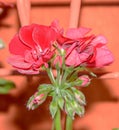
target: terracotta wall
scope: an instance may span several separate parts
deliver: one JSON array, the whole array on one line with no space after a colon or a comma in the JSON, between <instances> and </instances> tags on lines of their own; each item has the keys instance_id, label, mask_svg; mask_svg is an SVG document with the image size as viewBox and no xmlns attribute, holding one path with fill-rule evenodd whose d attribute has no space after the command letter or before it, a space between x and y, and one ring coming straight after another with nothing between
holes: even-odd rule
<instances>
[{"instance_id":1,"label":"terracotta wall","mask_svg":"<svg viewBox=\"0 0 119 130\"><path fill-rule=\"evenodd\" d=\"M28 111L26 108L26 103L29 97L35 92L37 87L39 83L49 82L46 76L42 75L38 77L34 77L17 75L6 75L0 70L0 74L3 78L12 80L16 83L16 88L7 95L0 95L0 130L50 130L51 124L51 118L48 110L49 98L47 102L34 111ZM119 78L115 79L111 78L109 79L97 79L93 80L90 86L82 89L86 96L87 103L85 116L81 118L76 117L74 124L74 130L112 130L112 128L119 127ZM119 31L118 27L119 23L119 0L82 0L81 14L79 21L79 26L89 27L92 28L92 32L96 34L102 34L106 36L108 40L108 47L112 52L115 58L115 62L111 65L103 69L95 70L99 73L112 72L119 72L119 44L119 39L118 37ZM70 0L32 0L32 8L31 10L32 22L37 23L44 24L48 25L54 18L59 19L60 25L67 29L69 22L69 10ZM7 57L9 56L8 45L9 41L12 37L18 30L20 26L17 11L15 6L14 8L10 8L6 9L4 13L0 18L0 38L4 41L6 45L5 49L0 50L0 61L3 67L7 69L13 69L6 61ZM10 2L15 4L15 0L3 0L6 2Z\"/></svg>"}]
</instances>

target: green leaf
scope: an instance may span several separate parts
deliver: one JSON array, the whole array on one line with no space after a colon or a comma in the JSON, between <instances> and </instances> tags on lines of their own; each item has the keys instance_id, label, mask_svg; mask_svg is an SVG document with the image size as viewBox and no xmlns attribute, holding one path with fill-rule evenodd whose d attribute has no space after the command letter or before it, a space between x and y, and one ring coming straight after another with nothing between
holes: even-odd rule
<instances>
[{"instance_id":1,"label":"green leaf","mask_svg":"<svg viewBox=\"0 0 119 130\"><path fill-rule=\"evenodd\" d=\"M3 79L0 79L0 94L8 94L11 89L15 88L15 84L11 81Z\"/></svg>"},{"instance_id":2,"label":"green leaf","mask_svg":"<svg viewBox=\"0 0 119 130\"><path fill-rule=\"evenodd\" d=\"M58 109L58 105L56 100L54 98L50 104L50 107L49 107L51 115L52 115L52 118L54 118Z\"/></svg>"},{"instance_id":3,"label":"green leaf","mask_svg":"<svg viewBox=\"0 0 119 130\"><path fill-rule=\"evenodd\" d=\"M114 128L111 130L119 130L119 128Z\"/></svg>"}]
</instances>

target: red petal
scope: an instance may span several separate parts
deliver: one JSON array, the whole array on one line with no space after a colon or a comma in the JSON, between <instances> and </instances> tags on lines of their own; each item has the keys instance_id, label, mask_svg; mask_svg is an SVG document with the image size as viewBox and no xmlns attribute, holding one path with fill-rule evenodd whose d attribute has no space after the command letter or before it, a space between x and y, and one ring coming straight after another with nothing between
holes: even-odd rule
<instances>
[{"instance_id":1,"label":"red petal","mask_svg":"<svg viewBox=\"0 0 119 130\"><path fill-rule=\"evenodd\" d=\"M32 38L33 29L38 26L37 24L33 24L29 26L25 26L20 29L19 34L20 40L26 45L31 48L34 48L36 44L35 43Z\"/></svg>"},{"instance_id":2,"label":"red petal","mask_svg":"<svg viewBox=\"0 0 119 130\"><path fill-rule=\"evenodd\" d=\"M41 49L44 50L45 50L45 49L50 47L52 42L56 39L56 32L52 29L48 27L44 26L38 26L40 27L36 27L33 31L33 40L37 43L38 47L40 44Z\"/></svg>"},{"instance_id":3,"label":"red petal","mask_svg":"<svg viewBox=\"0 0 119 130\"><path fill-rule=\"evenodd\" d=\"M9 45L9 49L10 53L17 55L24 55L24 53L25 51L31 49L29 48L23 44L20 40L18 36L18 34L16 34L10 42Z\"/></svg>"}]
</instances>

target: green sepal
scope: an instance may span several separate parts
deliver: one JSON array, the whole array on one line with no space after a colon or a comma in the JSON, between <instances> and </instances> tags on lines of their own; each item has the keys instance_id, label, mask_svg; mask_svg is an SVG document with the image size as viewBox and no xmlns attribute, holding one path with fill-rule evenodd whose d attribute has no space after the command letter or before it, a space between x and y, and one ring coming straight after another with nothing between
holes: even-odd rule
<instances>
[{"instance_id":1,"label":"green sepal","mask_svg":"<svg viewBox=\"0 0 119 130\"><path fill-rule=\"evenodd\" d=\"M73 87L76 86L81 86L81 85L83 81L79 79L77 79L73 81L68 83L69 82L65 82L64 84L65 88L64 86L65 89L70 88L73 86Z\"/></svg>"},{"instance_id":2,"label":"green sepal","mask_svg":"<svg viewBox=\"0 0 119 130\"><path fill-rule=\"evenodd\" d=\"M85 69L85 68L80 66L75 68L75 67L72 66L71 70L73 70L71 72L73 73L70 73L69 77L68 75L68 82L72 82L78 79L78 74L80 71L84 71Z\"/></svg>"},{"instance_id":3,"label":"green sepal","mask_svg":"<svg viewBox=\"0 0 119 130\"><path fill-rule=\"evenodd\" d=\"M85 72L86 71L93 77L97 78L97 75L89 70L88 68L85 68Z\"/></svg>"},{"instance_id":4,"label":"green sepal","mask_svg":"<svg viewBox=\"0 0 119 130\"><path fill-rule=\"evenodd\" d=\"M66 90L67 89L73 86L71 85L73 84L65 82L62 86L62 88Z\"/></svg>"},{"instance_id":5,"label":"green sepal","mask_svg":"<svg viewBox=\"0 0 119 130\"><path fill-rule=\"evenodd\" d=\"M50 102L50 107L49 107L52 118L54 118L58 109L58 105L57 100L53 99L51 103Z\"/></svg>"},{"instance_id":6,"label":"green sepal","mask_svg":"<svg viewBox=\"0 0 119 130\"><path fill-rule=\"evenodd\" d=\"M86 101L85 96L81 91L73 87L71 88L74 94L75 98L80 105L86 105Z\"/></svg>"},{"instance_id":7,"label":"green sepal","mask_svg":"<svg viewBox=\"0 0 119 130\"><path fill-rule=\"evenodd\" d=\"M40 86L39 84L38 91L41 92L49 92L55 87L53 85L49 84L41 84Z\"/></svg>"},{"instance_id":8,"label":"green sepal","mask_svg":"<svg viewBox=\"0 0 119 130\"><path fill-rule=\"evenodd\" d=\"M80 85L84 82L78 78L78 79L74 81L74 86L82 86Z\"/></svg>"},{"instance_id":9,"label":"green sepal","mask_svg":"<svg viewBox=\"0 0 119 130\"><path fill-rule=\"evenodd\" d=\"M80 116L80 117L84 115L85 111L84 107L79 104L78 105L78 101L77 103L75 100L71 102L74 112Z\"/></svg>"},{"instance_id":10,"label":"green sepal","mask_svg":"<svg viewBox=\"0 0 119 130\"><path fill-rule=\"evenodd\" d=\"M74 72L70 74L67 79L68 82L72 82L76 80L78 77L78 72Z\"/></svg>"},{"instance_id":11,"label":"green sepal","mask_svg":"<svg viewBox=\"0 0 119 130\"><path fill-rule=\"evenodd\" d=\"M65 70L67 74L67 75L71 74L74 70L75 69L71 66L72 67L66 67Z\"/></svg>"},{"instance_id":12,"label":"green sepal","mask_svg":"<svg viewBox=\"0 0 119 130\"><path fill-rule=\"evenodd\" d=\"M59 96L61 97L58 97L58 103L59 107L63 110L64 105L64 101L63 97Z\"/></svg>"},{"instance_id":13,"label":"green sepal","mask_svg":"<svg viewBox=\"0 0 119 130\"><path fill-rule=\"evenodd\" d=\"M70 116L73 120L74 118L75 113L73 108L70 102L70 101L67 100L65 103L65 111L69 117Z\"/></svg>"},{"instance_id":14,"label":"green sepal","mask_svg":"<svg viewBox=\"0 0 119 130\"><path fill-rule=\"evenodd\" d=\"M69 99L67 100L73 100L74 98L74 96L71 90L68 89L60 91L62 92L62 96L66 99L65 100Z\"/></svg>"},{"instance_id":15,"label":"green sepal","mask_svg":"<svg viewBox=\"0 0 119 130\"><path fill-rule=\"evenodd\" d=\"M81 107L79 104L77 109L75 109L76 114L78 114L81 118L85 113L85 109L82 105Z\"/></svg>"}]
</instances>

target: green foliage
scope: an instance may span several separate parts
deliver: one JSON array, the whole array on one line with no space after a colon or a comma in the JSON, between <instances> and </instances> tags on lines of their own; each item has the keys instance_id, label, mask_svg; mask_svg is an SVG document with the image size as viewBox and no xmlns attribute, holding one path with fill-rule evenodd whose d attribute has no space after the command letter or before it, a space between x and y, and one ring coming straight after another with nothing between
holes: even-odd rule
<instances>
[{"instance_id":1,"label":"green foliage","mask_svg":"<svg viewBox=\"0 0 119 130\"><path fill-rule=\"evenodd\" d=\"M11 81L3 79L0 79L0 94L8 94L11 89L15 88L15 84Z\"/></svg>"}]
</instances>

